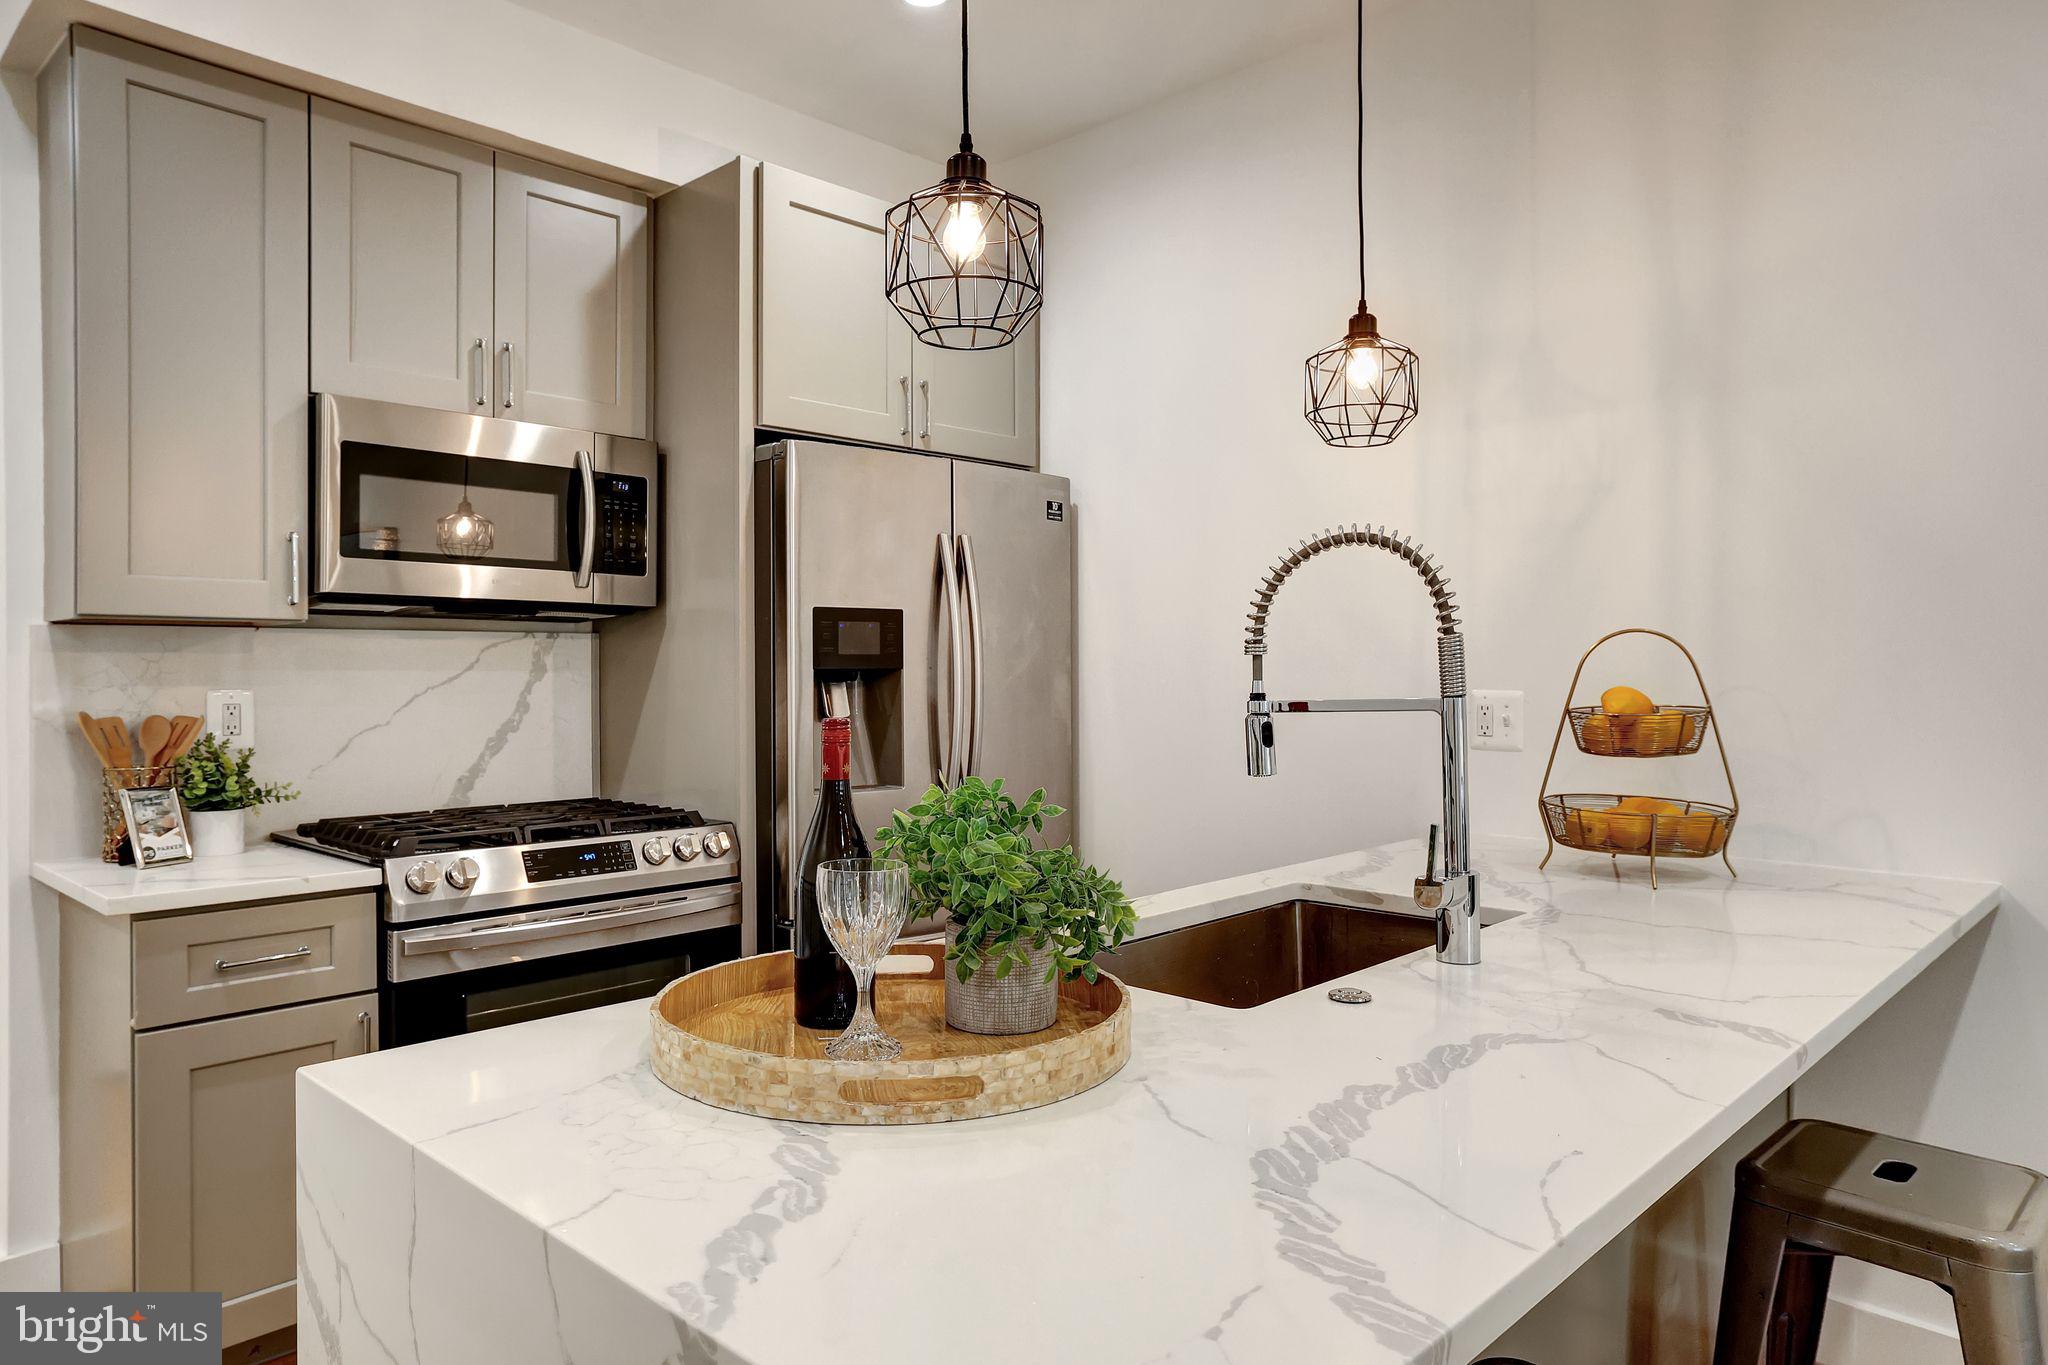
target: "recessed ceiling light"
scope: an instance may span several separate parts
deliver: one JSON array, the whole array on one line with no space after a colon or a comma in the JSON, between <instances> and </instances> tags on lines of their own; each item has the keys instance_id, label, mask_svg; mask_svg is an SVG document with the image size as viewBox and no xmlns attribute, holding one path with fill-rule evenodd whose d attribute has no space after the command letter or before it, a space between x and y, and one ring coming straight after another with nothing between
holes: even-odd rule
<instances>
[{"instance_id":1,"label":"recessed ceiling light","mask_svg":"<svg viewBox=\"0 0 2048 1365\"><path fill-rule=\"evenodd\" d=\"M945 0L905 0L906 3L914 7L925 8L936 7L945 3Z\"/></svg>"}]
</instances>

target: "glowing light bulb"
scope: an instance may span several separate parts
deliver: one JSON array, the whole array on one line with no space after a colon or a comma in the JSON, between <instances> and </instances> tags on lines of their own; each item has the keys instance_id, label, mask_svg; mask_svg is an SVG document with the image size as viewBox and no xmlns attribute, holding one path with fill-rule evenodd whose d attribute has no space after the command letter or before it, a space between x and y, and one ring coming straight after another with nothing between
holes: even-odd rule
<instances>
[{"instance_id":1,"label":"glowing light bulb","mask_svg":"<svg viewBox=\"0 0 2048 1365\"><path fill-rule=\"evenodd\" d=\"M977 198L963 197L953 201L940 234L941 247L956 269L960 268L979 260L988 246L983 204Z\"/></svg>"},{"instance_id":2,"label":"glowing light bulb","mask_svg":"<svg viewBox=\"0 0 2048 1365\"><path fill-rule=\"evenodd\" d=\"M1381 348L1374 343L1360 342L1349 347L1346 364L1347 383L1352 388L1362 390L1374 390L1379 386L1383 360Z\"/></svg>"},{"instance_id":3,"label":"glowing light bulb","mask_svg":"<svg viewBox=\"0 0 2048 1365\"><path fill-rule=\"evenodd\" d=\"M457 535L466 538L473 532L473 520L467 516L462 516L456 521L454 529Z\"/></svg>"}]
</instances>

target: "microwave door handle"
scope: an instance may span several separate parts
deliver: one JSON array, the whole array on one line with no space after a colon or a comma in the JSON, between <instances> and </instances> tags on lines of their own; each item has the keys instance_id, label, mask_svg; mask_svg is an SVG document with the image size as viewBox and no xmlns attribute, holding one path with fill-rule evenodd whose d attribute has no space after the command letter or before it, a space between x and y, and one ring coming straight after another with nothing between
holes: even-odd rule
<instances>
[{"instance_id":1,"label":"microwave door handle","mask_svg":"<svg viewBox=\"0 0 2048 1365\"><path fill-rule=\"evenodd\" d=\"M594 465L589 451L578 450L575 454L575 465L581 488L581 507L580 554L574 578L574 587L581 591L590 587L594 570L597 530L596 488Z\"/></svg>"},{"instance_id":2,"label":"microwave door handle","mask_svg":"<svg viewBox=\"0 0 2048 1365\"><path fill-rule=\"evenodd\" d=\"M972 685L967 740L962 776L978 774L982 746L984 685L982 605L980 599L971 537L963 533L957 540L964 590L964 605L967 616Z\"/></svg>"},{"instance_id":3,"label":"microwave door handle","mask_svg":"<svg viewBox=\"0 0 2048 1365\"><path fill-rule=\"evenodd\" d=\"M964 665L960 595L950 537L943 532L937 536L937 551L947 614L950 667L948 681L947 749L939 771L939 785L950 787L957 784L965 760L963 726L965 709L962 692Z\"/></svg>"}]
</instances>

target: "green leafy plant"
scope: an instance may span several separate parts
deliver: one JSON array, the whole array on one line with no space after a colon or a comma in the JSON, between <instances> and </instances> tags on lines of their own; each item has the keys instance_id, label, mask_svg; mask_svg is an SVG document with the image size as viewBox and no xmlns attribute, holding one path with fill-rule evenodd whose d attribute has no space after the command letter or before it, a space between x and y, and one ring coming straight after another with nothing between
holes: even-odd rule
<instances>
[{"instance_id":1,"label":"green leafy plant","mask_svg":"<svg viewBox=\"0 0 2048 1365\"><path fill-rule=\"evenodd\" d=\"M195 811L236 811L264 804L297 799L298 791L288 784L257 784L250 772L254 749L231 750L209 731L178 761L176 773L180 795L187 809Z\"/></svg>"},{"instance_id":2,"label":"green leafy plant","mask_svg":"<svg viewBox=\"0 0 2048 1365\"><path fill-rule=\"evenodd\" d=\"M1027 963L1030 951L1049 948L1053 958L1047 977L1098 979L1093 958L1125 940L1135 926L1135 914L1121 884L1094 867L1083 865L1071 845L1046 849L1037 842L1047 820L1065 813L1039 789L1021 804L1003 791L1003 781L969 777L953 788L930 787L909 811L898 811L876 837L877 853L909 864L914 916L945 915L957 932L949 955L961 982L988 968L998 980Z\"/></svg>"}]
</instances>

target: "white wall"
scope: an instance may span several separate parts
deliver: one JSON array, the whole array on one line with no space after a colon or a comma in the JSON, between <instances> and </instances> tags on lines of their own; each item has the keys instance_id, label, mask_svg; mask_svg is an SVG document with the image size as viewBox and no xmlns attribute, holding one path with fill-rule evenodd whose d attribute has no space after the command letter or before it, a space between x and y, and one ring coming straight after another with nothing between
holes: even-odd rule
<instances>
[{"instance_id":1,"label":"white wall","mask_svg":"<svg viewBox=\"0 0 2048 1365\"><path fill-rule=\"evenodd\" d=\"M1662 625L1693 645L1724 719L1744 811L1734 854L1997 878L2012 890L1984 948L1947 961L1799 1088L1796 1106L2048 1168L2048 854L2041 842L2048 733L2024 712L2048 659L2048 543L2037 530L2048 467L2037 407L2048 289L2038 238L2048 207L2048 88L2037 76L2048 11L2033 0L1711 0L1411 0L1374 15L1369 70L1369 215L1375 312L1422 357L1423 416L1396 445L1377 451L1324 450L1299 417L1299 359L1339 335L1352 301L1348 36L1232 77L1047 150L1014 168L1020 188L1043 197L1053 238L1044 339L1046 466L1072 477L1082 507L1082 814L1087 851L1144 890L1416 830L1428 813L1429 753L1390 718L1309 717L1283 725L1280 778L1244 779L1237 730L1244 675L1235 635L1261 563L1291 538L1341 518L1390 522L1442 552L1464 608L1474 686L1525 689L1539 746L1472 758L1479 827L1531 835L1550 726L1579 651L1616 625ZM1348 550L1305 569L1277 604L1270 674L1277 692L1428 684L1422 597L1393 563ZM1597 666L1588 682L1676 683L1646 650ZM1658 787L1712 797L1720 775L1710 758L1659 773ZM1559 761L1566 790L1646 779L1582 759Z\"/></svg>"}]
</instances>

